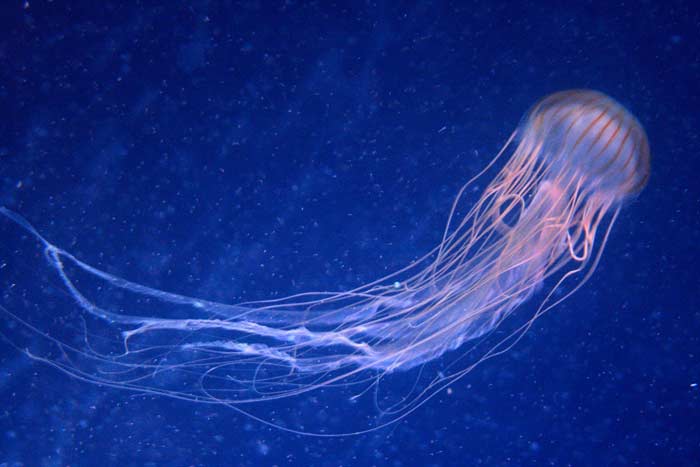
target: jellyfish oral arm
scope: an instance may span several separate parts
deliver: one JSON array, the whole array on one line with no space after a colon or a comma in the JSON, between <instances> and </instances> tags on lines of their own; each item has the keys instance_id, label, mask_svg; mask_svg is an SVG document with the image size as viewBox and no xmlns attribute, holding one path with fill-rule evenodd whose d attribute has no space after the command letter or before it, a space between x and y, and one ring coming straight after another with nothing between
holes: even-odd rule
<instances>
[{"instance_id":1,"label":"jellyfish oral arm","mask_svg":"<svg viewBox=\"0 0 700 467\"><path fill-rule=\"evenodd\" d=\"M129 281L90 266L46 240L26 220L5 208L0 211L34 236L44 247L45 255L78 305L89 314L108 322L128 326L122 333L125 354L149 346L150 335L177 332L188 338L172 350L180 352L225 352L283 362L300 371L330 370L346 366L387 371L406 370L427 362L489 332L539 288L550 265L563 252L568 231L559 224L572 216L565 188L549 180L541 180L527 206L523 206L516 227L503 230L504 234L483 251L479 251L463 265L454 264L448 251L441 256L442 266L432 266L436 273L428 280L406 281L408 290L375 295L364 293L348 294L349 304L337 305L338 296L305 302L248 306L222 304L166 292ZM77 287L66 271L66 262L113 286L166 303L189 306L198 318L179 319L116 313L94 303ZM204 338L211 330L230 335L225 339ZM319 348L326 358L318 360ZM330 355L322 349L334 349Z\"/></svg>"}]
</instances>

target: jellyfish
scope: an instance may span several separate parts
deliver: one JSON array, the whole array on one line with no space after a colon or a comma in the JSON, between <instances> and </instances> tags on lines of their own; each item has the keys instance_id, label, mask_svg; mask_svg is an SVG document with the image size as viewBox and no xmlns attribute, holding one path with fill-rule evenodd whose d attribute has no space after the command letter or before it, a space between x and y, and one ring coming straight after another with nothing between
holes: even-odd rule
<instances>
[{"instance_id":1,"label":"jellyfish","mask_svg":"<svg viewBox=\"0 0 700 467\"><path fill-rule=\"evenodd\" d=\"M46 344L38 350L17 346L31 358L47 363L76 378L103 386L226 406L264 422L296 433L330 435L322 431L313 433L252 414L246 407L253 404L270 404L336 388L350 389L354 399L364 396L391 375L423 371L449 354L453 358L422 385L412 384L399 399L381 410L384 417L368 428L350 432L354 435L396 422L485 361L510 349L536 320L580 288L594 272L621 207L643 189L650 174L650 156L646 133L636 118L612 98L592 90L569 90L549 95L535 104L486 168L466 183L455 197L439 244L403 269L351 290L308 292L273 300L227 304L156 289L98 269L49 241L20 215L2 206L0 213L21 228L43 251L43 264L73 303L76 338L68 341L44 330L40 323L3 304L3 313ZM468 187L490 170L498 170L477 201L459 214ZM526 317L494 340L488 338L513 314Z\"/></svg>"}]
</instances>

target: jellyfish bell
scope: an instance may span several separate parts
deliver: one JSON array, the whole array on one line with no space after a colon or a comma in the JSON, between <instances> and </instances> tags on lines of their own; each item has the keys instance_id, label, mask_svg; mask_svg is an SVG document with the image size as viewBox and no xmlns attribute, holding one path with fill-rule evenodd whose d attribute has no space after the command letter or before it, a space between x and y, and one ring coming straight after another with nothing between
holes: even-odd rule
<instances>
[{"instance_id":1,"label":"jellyfish bell","mask_svg":"<svg viewBox=\"0 0 700 467\"><path fill-rule=\"evenodd\" d=\"M530 110L522 132L532 145L542 141L541 155L550 163L552 172L558 172L560 177L572 179L583 177L589 190L602 192L619 202L638 193L646 184L650 171L649 148L645 131L637 119L615 100L599 92L588 90L572 90L553 94L542 99Z\"/></svg>"},{"instance_id":2,"label":"jellyfish bell","mask_svg":"<svg viewBox=\"0 0 700 467\"><path fill-rule=\"evenodd\" d=\"M97 269L46 239L20 215L3 207L0 212L43 248L43 266L53 278L37 288L29 275L16 278L24 292L7 291L1 308L10 322L21 324L31 343L17 345L18 333L4 329L2 334L30 357L49 364L78 379L109 387L229 407L270 425L298 433L330 436L329 430L356 434L374 430L403 418L483 362L512 348L537 318L575 292L594 271L620 207L643 188L649 176L649 149L643 127L623 106L598 91L577 90L555 93L536 103L496 157L457 193L440 244L407 267L349 291L307 292L276 300L226 304L152 288ZM324 427L325 417L311 430L309 420L293 423L279 420L280 403L287 407L294 400L342 413L343 427L353 417L348 406L332 400L334 391L351 392L351 402L370 397L381 415L360 426L341 430ZM477 201L462 215L458 215L467 185L502 164ZM71 323L72 338L49 333L40 296L48 290L53 295L44 302L62 315L61 326ZM56 281L73 305L54 305ZM497 335L493 332L515 314L522 322ZM260 416L251 407L270 408L279 415ZM413 383L398 385L384 383L393 376ZM18 253L12 248L4 254L32 258ZM43 267L39 263L16 271Z\"/></svg>"}]
</instances>

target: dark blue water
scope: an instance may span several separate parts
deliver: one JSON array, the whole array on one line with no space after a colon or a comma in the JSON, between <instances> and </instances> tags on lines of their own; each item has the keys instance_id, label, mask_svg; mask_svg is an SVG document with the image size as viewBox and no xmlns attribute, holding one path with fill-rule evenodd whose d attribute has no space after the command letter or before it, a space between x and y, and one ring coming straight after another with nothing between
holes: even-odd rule
<instances>
[{"instance_id":1,"label":"dark blue water","mask_svg":"<svg viewBox=\"0 0 700 467\"><path fill-rule=\"evenodd\" d=\"M349 289L397 269L438 244L452 199L461 185L490 161L533 102L552 91L581 87L598 89L620 100L646 126L652 150L652 174L648 187L623 210L595 275L576 295L538 321L512 352L483 364L400 423L364 436L321 439L294 435L257 423L227 408L143 395L87 384L31 359L11 345L33 346L31 334L3 320L0 348L0 465L328 465L697 465L700 459L700 325L698 264L700 235L699 132L700 15L691 2L589 3L564 7L553 1L528 5L421 2L411 6L387 3L235 2L149 2L120 7L120 2L11 1L0 6L0 202L30 220L47 238L91 264L150 286L225 302L278 297L301 291ZM26 255L19 228L0 218L0 305L70 341L81 332L80 321L62 322L61 316L78 316L54 276L32 269L41 259L38 248ZM301 425L325 423L334 432L377 412L370 402L321 420L298 400L274 409ZM57 296L37 307L30 292L34 273L38 287ZM336 409L348 401L339 393Z\"/></svg>"}]
</instances>

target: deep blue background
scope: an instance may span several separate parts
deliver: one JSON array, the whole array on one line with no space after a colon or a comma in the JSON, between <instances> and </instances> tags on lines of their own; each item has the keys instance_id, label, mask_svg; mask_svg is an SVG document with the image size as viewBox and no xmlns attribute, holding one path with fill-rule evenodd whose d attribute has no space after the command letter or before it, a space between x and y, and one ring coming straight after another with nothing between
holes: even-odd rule
<instances>
[{"instance_id":1,"label":"deep blue background","mask_svg":"<svg viewBox=\"0 0 700 467\"><path fill-rule=\"evenodd\" d=\"M90 263L155 287L230 302L278 296L300 291L353 287L399 267L437 244L452 199L461 184L491 159L535 99L564 88L589 87L609 93L631 109L647 128L653 155L651 181L645 191L624 209L596 274L577 295L539 321L512 353L486 363L399 425L366 436L324 440L296 436L262 426L226 409L129 394L82 383L30 360L0 341L0 465L507 465L697 465L700 455L700 377L698 243L700 236L699 132L700 16L687 2L582 3L540 2L468 5L464 2L374 3L193 1L187 7L168 2L8 2L0 7L0 203L25 215L46 236ZM20 233L0 219L4 255ZM0 286L6 304L12 291L0 268Z\"/></svg>"}]
</instances>

